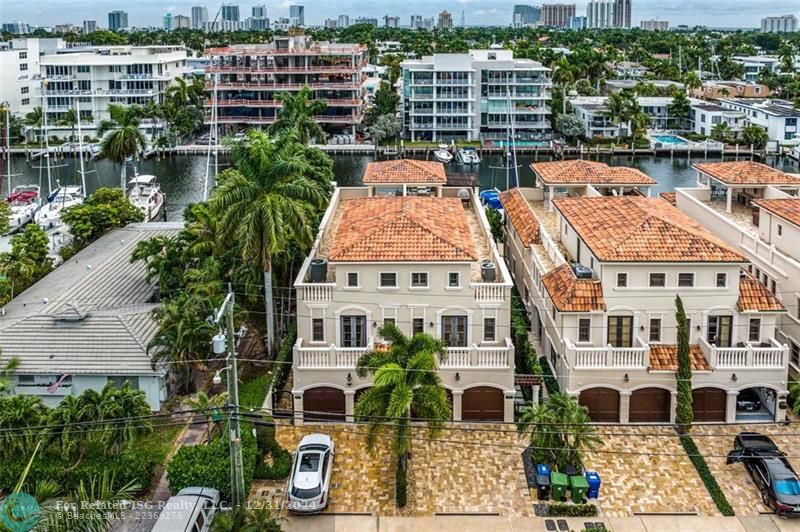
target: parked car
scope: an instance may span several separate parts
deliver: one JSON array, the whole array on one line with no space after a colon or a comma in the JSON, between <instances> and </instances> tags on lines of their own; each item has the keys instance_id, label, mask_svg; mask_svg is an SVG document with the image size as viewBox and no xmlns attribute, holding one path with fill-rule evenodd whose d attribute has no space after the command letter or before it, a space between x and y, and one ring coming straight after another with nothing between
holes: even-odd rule
<instances>
[{"instance_id":1,"label":"parked car","mask_svg":"<svg viewBox=\"0 0 800 532\"><path fill-rule=\"evenodd\" d=\"M312 434L304 437L301 441L295 456L289 485L288 508L291 512L302 513L315 513L323 510L327 507L334 456L334 443L328 435L320 434Z\"/></svg>"},{"instance_id":2,"label":"parked car","mask_svg":"<svg viewBox=\"0 0 800 532\"><path fill-rule=\"evenodd\" d=\"M213 518L220 506L220 494L217 489L205 487L187 487L168 500L160 513L152 532L172 532L178 530L198 532L206 532L210 529Z\"/></svg>"},{"instance_id":3,"label":"parked car","mask_svg":"<svg viewBox=\"0 0 800 532\"><path fill-rule=\"evenodd\" d=\"M800 517L800 480L785 456L770 438L759 433L753 432L742 432L734 438L734 450L728 453L726 464L742 462L745 466L761 494L762 502L781 516Z\"/></svg>"},{"instance_id":4,"label":"parked car","mask_svg":"<svg viewBox=\"0 0 800 532\"><path fill-rule=\"evenodd\" d=\"M758 394L755 390L749 388L739 392L737 396L737 411L747 411L756 412L760 410L762 405L761 400Z\"/></svg>"}]
</instances>

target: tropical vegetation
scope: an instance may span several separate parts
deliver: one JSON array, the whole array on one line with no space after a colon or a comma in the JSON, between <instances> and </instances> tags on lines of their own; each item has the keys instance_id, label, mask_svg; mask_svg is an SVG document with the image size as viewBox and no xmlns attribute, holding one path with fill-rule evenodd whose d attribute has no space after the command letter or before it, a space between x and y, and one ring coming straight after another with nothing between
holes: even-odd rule
<instances>
[{"instance_id":1,"label":"tropical vegetation","mask_svg":"<svg viewBox=\"0 0 800 532\"><path fill-rule=\"evenodd\" d=\"M692 371L688 324L683 303L680 296L676 296L677 349L677 358L678 366L676 374L677 403L676 410L676 422L681 432L686 432L693 420Z\"/></svg>"},{"instance_id":2,"label":"tropical vegetation","mask_svg":"<svg viewBox=\"0 0 800 532\"><path fill-rule=\"evenodd\" d=\"M35 224L28 224L23 231L12 236L10 240L11 250L6 252L0 252L0 306L5 304L49 273L53 267L53 261L49 256L49 243L48 236L42 228Z\"/></svg>"}]
</instances>

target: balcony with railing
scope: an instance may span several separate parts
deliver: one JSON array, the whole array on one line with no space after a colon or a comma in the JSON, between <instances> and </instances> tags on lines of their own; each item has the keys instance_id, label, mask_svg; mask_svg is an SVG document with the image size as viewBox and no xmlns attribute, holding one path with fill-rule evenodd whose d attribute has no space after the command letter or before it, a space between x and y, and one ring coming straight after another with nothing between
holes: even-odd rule
<instances>
[{"instance_id":1,"label":"balcony with railing","mask_svg":"<svg viewBox=\"0 0 800 532\"><path fill-rule=\"evenodd\" d=\"M746 369L760 369L783 370L787 364L788 347L779 343L774 338L763 344L754 345L748 344L735 347L718 347L701 338L700 343L701 350L712 369L719 370Z\"/></svg>"},{"instance_id":2,"label":"balcony with railing","mask_svg":"<svg viewBox=\"0 0 800 532\"><path fill-rule=\"evenodd\" d=\"M636 369L645 370L649 364L649 348L647 344L637 337L631 347L615 347L608 345L603 347L587 346L577 346L568 339L564 339L567 359L570 365L577 370Z\"/></svg>"},{"instance_id":3,"label":"balcony with railing","mask_svg":"<svg viewBox=\"0 0 800 532\"><path fill-rule=\"evenodd\" d=\"M480 347L475 344L468 347L446 347L447 356L440 361L440 369L459 369L482 368L509 368L513 367L513 345L510 338L506 338L503 346L498 346Z\"/></svg>"}]
</instances>

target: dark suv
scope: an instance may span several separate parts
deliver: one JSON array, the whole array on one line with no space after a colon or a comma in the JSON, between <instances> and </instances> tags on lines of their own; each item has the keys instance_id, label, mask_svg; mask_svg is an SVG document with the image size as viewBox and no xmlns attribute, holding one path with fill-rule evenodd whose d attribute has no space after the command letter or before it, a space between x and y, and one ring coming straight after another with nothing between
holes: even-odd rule
<instances>
[{"instance_id":1,"label":"dark suv","mask_svg":"<svg viewBox=\"0 0 800 532\"><path fill-rule=\"evenodd\" d=\"M728 453L726 463L743 462L751 477L761 493L763 503L781 516L792 517L800 517L800 480L783 453L769 437L753 432L742 432L734 438L734 450Z\"/></svg>"}]
</instances>

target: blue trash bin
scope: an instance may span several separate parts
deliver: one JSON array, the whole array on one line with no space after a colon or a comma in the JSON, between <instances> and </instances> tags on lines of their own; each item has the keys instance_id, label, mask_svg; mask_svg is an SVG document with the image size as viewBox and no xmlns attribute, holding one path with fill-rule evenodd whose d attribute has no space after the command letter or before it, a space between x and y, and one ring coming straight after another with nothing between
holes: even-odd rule
<instances>
[{"instance_id":1,"label":"blue trash bin","mask_svg":"<svg viewBox=\"0 0 800 532\"><path fill-rule=\"evenodd\" d=\"M585 475L589 487L586 494L587 498L591 499L595 499L599 498L599 491L601 484L601 478L597 472L587 472Z\"/></svg>"},{"instance_id":2,"label":"blue trash bin","mask_svg":"<svg viewBox=\"0 0 800 532\"><path fill-rule=\"evenodd\" d=\"M536 472L537 476L547 476L549 477L551 473L551 467L545 464L537 464L536 467Z\"/></svg>"}]
</instances>

